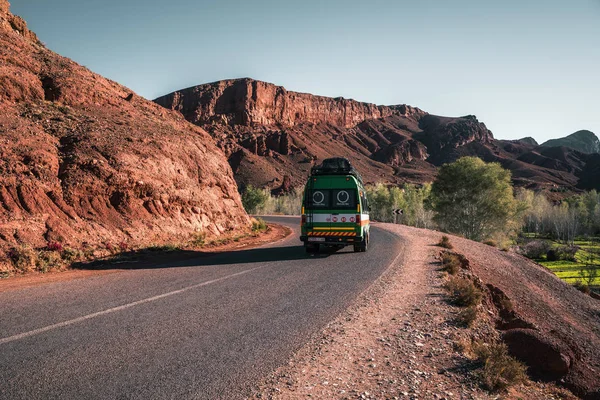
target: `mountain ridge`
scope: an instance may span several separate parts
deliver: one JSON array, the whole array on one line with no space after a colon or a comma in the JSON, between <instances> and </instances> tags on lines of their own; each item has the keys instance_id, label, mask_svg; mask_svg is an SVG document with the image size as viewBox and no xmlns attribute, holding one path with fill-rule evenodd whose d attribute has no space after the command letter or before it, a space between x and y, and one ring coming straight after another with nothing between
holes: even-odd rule
<instances>
[{"instance_id":1,"label":"mountain ridge","mask_svg":"<svg viewBox=\"0 0 600 400\"><path fill-rule=\"evenodd\" d=\"M297 121L314 123L327 122L348 128L368 119L375 119L398 114L403 115L424 113L420 110L406 105L385 106L338 97L334 98L306 93L289 91L282 86L249 78L223 80L186 88L157 98L153 101L163 106L188 114L192 105L197 115L193 122L201 124L213 122L217 116L226 123L245 125L259 124L266 125L278 124L289 127L294 126ZM199 95L203 100L199 108L187 100ZM308 104L314 105L311 109L302 108Z\"/></svg>"},{"instance_id":2,"label":"mountain ridge","mask_svg":"<svg viewBox=\"0 0 600 400\"><path fill-rule=\"evenodd\" d=\"M570 148L589 154L596 153L600 153L600 140L596 134L588 130L579 130L567 136L549 140L541 144L542 147L555 147L562 146Z\"/></svg>"},{"instance_id":3,"label":"mountain ridge","mask_svg":"<svg viewBox=\"0 0 600 400\"><path fill-rule=\"evenodd\" d=\"M550 193L568 192L595 187L594 180L587 176L580 180L581 175L593 170L584 168L587 161L587 155L569 148L548 156L533 138L525 138L515 141L495 139L492 132L474 116L452 117L437 116L412 106L404 104L387 106L289 91L281 86L248 78L225 80L194 86L159 97L153 101L164 107L179 112L189 121L207 130L228 156L238 184L243 187L248 184L278 190L285 180L287 187L302 185L313 162L331 156L345 156L355 163L369 183L381 182L390 184L413 183L419 184L433 180L438 167L461 156L476 155L488 162L497 161L513 172L513 180L516 185Z\"/></svg>"}]
</instances>

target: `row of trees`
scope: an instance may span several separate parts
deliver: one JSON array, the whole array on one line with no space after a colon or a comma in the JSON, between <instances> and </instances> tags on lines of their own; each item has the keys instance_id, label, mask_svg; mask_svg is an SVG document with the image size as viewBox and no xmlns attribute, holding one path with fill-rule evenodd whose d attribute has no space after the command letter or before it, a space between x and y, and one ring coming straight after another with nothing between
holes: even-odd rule
<instances>
[{"instance_id":1,"label":"row of trees","mask_svg":"<svg viewBox=\"0 0 600 400\"><path fill-rule=\"evenodd\" d=\"M274 197L268 189L263 189L248 185L242 193L242 203L246 211L250 214L268 215L273 214L296 215L300 213L302 202L302 190L294 189L290 192L284 195Z\"/></svg>"},{"instance_id":2,"label":"row of trees","mask_svg":"<svg viewBox=\"0 0 600 400\"><path fill-rule=\"evenodd\" d=\"M429 204L429 200L431 192L431 184L426 184L420 187L411 184L407 184L402 187L387 187L381 183L367 188L367 195L371 209L371 219L383 222L394 222L394 217L393 210L398 209L404 210L402 215L396 215L395 222L418 227L431 229L435 226L433 219L434 213Z\"/></svg>"},{"instance_id":3,"label":"row of trees","mask_svg":"<svg viewBox=\"0 0 600 400\"><path fill-rule=\"evenodd\" d=\"M600 195L594 190L571 197L557 204L550 203L543 193L535 193L529 190L522 189L517 191L517 200L522 204L523 214L522 212L523 231L539 236L545 236L572 245L576 237L585 236L596 236L600 234Z\"/></svg>"},{"instance_id":4,"label":"row of trees","mask_svg":"<svg viewBox=\"0 0 600 400\"><path fill-rule=\"evenodd\" d=\"M524 206L514 197L510 172L504 169L498 163L486 163L476 157L464 157L453 163L442 166L433 184L426 184L420 187L413 185L405 185L401 188L389 187L379 184L368 189L368 197L372 207L372 219L389 222L393 221L392 209L402 208L404 212L397 222L423 228L436 228L446 231L456 233L473 240L500 239L504 238L519 227L519 214Z\"/></svg>"},{"instance_id":5,"label":"row of trees","mask_svg":"<svg viewBox=\"0 0 600 400\"><path fill-rule=\"evenodd\" d=\"M401 187L391 187L380 184L366 188L371 208L371 219L388 223L394 221L393 209L401 209L405 212L396 218L396 222L423 228L436 228L461 235L469 239L481 241L491 239L502 240L522 230L572 244L577 236L600 234L600 194L593 190L570 198L558 204L551 204L543 194L523 189L513 190L510 172L504 169L497 163L486 163L475 157L464 157L454 162L443 165L433 183L420 186L408 184ZM295 190L284 196L272 197L269 191L248 186L242 194L242 200L247 211L253 214L298 214L301 208L302 190Z\"/></svg>"}]
</instances>

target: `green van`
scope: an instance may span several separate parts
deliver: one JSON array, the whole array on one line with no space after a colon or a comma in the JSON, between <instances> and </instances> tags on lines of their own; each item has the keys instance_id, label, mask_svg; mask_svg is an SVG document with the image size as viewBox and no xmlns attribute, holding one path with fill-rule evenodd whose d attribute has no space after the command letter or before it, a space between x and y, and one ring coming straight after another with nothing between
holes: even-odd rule
<instances>
[{"instance_id":1,"label":"green van","mask_svg":"<svg viewBox=\"0 0 600 400\"><path fill-rule=\"evenodd\" d=\"M321 165L312 168L310 177L305 187L303 198L300 240L303 242L307 253L314 253L319 251L321 245L333 247L342 247L352 245L355 252L364 252L368 249L370 228L369 213L369 208L365 189L360 175L345 158L331 158L323 161Z\"/></svg>"}]
</instances>

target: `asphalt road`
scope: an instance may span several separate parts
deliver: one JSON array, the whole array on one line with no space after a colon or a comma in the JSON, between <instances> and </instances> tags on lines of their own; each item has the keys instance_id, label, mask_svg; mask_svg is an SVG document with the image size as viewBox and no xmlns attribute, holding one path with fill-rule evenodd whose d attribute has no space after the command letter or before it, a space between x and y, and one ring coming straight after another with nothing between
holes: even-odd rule
<instances>
[{"instance_id":1,"label":"asphalt road","mask_svg":"<svg viewBox=\"0 0 600 400\"><path fill-rule=\"evenodd\" d=\"M334 253L308 257L299 243L298 218L274 217L267 220L293 227L294 235L275 244L253 249L200 257L182 262L42 285L0 293L0 399L140 399L173 398L230 399L243 398L251 386L279 366L285 364L291 355L344 309L386 269L401 250L401 239L373 226L370 247L368 253L353 253L351 246Z\"/></svg>"}]
</instances>

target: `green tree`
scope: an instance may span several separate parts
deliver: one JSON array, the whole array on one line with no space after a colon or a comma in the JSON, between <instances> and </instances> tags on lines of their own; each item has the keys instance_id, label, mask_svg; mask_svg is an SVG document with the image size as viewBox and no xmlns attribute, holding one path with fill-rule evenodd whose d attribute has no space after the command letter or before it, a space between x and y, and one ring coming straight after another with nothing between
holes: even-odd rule
<instances>
[{"instance_id":1,"label":"green tree","mask_svg":"<svg viewBox=\"0 0 600 400\"><path fill-rule=\"evenodd\" d=\"M248 185L243 192L241 197L243 206L248 214L254 214L265 205L270 196L266 191L259 188L256 188L251 185Z\"/></svg>"},{"instance_id":2,"label":"green tree","mask_svg":"<svg viewBox=\"0 0 600 400\"><path fill-rule=\"evenodd\" d=\"M408 225L424 228L432 228L432 216L433 212L426 207L426 203L428 202L431 190L431 183L426 183L420 188L419 188L413 184L405 184L403 189L404 193L405 204L401 208L403 209L404 213L402 217L402 222Z\"/></svg>"},{"instance_id":3,"label":"green tree","mask_svg":"<svg viewBox=\"0 0 600 400\"><path fill-rule=\"evenodd\" d=\"M497 163L486 163L477 157L464 157L450 164L445 164L440 168L437 178L432 185L431 198L436 215L434 219L443 230L460 234L467 238L474 240L482 240L495 236L506 234L513 226L517 203L513 195L513 191L510 172L504 169Z\"/></svg>"},{"instance_id":4,"label":"green tree","mask_svg":"<svg viewBox=\"0 0 600 400\"><path fill-rule=\"evenodd\" d=\"M391 192L386 186L381 183L377 183L374 187L367 187L367 195L371 211L371 219L384 222L390 222L392 219L392 213L395 203L394 195Z\"/></svg>"}]
</instances>

